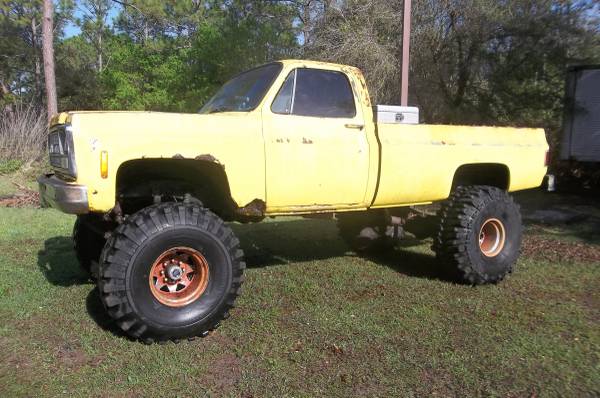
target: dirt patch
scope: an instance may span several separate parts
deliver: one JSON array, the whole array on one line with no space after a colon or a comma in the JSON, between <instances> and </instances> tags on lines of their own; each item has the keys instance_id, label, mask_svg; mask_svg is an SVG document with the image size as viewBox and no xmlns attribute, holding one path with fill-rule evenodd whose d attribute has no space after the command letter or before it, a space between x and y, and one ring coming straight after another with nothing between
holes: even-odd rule
<instances>
[{"instance_id":1,"label":"dirt patch","mask_svg":"<svg viewBox=\"0 0 600 398\"><path fill-rule=\"evenodd\" d=\"M389 294L393 291L390 287L383 284L378 284L375 286L366 288L358 290L351 291L348 295L348 300L353 301L366 301L374 299L380 297L384 297Z\"/></svg>"},{"instance_id":2,"label":"dirt patch","mask_svg":"<svg viewBox=\"0 0 600 398\"><path fill-rule=\"evenodd\" d=\"M86 364L88 360L86 355L76 344L65 343L58 346L56 350L55 355L60 362L64 365L70 368L78 368Z\"/></svg>"},{"instance_id":3,"label":"dirt patch","mask_svg":"<svg viewBox=\"0 0 600 398\"><path fill-rule=\"evenodd\" d=\"M32 363L31 359L27 356L23 355L19 355L19 353L13 351L8 353L8 356L3 359L5 359L5 363L8 367L16 369L17 373L21 373L27 370L32 368ZM0 337L0 346L5 347L9 347L9 339L4 337Z\"/></svg>"},{"instance_id":4,"label":"dirt patch","mask_svg":"<svg viewBox=\"0 0 600 398\"><path fill-rule=\"evenodd\" d=\"M241 369L241 362L239 358L233 354L224 354L213 362L212 362L207 371L203 376L203 382L213 390L221 393L228 392L237 387L241 379L242 374Z\"/></svg>"},{"instance_id":5,"label":"dirt patch","mask_svg":"<svg viewBox=\"0 0 600 398\"><path fill-rule=\"evenodd\" d=\"M40 208L40 201L39 192L29 189L24 186L15 182L12 183L19 189L17 193L9 195L0 196L0 207L20 208L25 207L31 207Z\"/></svg>"},{"instance_id":6,"label":"dirt patch","mask_svg":"<svg viewBox=\"0 0 600 398\"><path fill-rule=\"evenodd\" d=\"M590 288L583 292L576 295L578 300L586 310L586 315L590 321L596 323L600 323L600 295L594 288Z\"/></svg>"},{"instance_id":7,"label":"dirt patch","mask_svg":"<svg viewBox=\"0 0 600 398\"><path fill-rule=\"evenodd\" d=\"M552 262L562 262L571 263L575 262L596 263L600 263L600 246L587 244L576 242L570 242L553 239L549 239L536 236L526 236L523 241L522 246L522 254L525 256L544 260Z\"/></svg>"}]
</instances>

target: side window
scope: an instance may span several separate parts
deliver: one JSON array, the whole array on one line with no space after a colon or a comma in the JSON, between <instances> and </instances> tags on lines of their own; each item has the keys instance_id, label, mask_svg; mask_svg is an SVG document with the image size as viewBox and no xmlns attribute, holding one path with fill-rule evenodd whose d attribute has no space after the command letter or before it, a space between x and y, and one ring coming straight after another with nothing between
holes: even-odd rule
<instances>
[{"instance_id":1,"label":"side window","mask_svg":"<svg viewBox=\"0 0 600 398\"><path fill-rule=\"evenodd\" d=\"M289 74L281 88L272 104L271 108L272 112L280 114L290 114L292 110L292 103L294 86L296 75L296 69Z\"/></svg>"},{"instance_id":2,"label":"side window","mask_svg":"<svg viewBox=\"0 0 600 398\"><path fill-rule=\"evenodd\" d=\"M354 96L349 82L346 76L339 72L314 69L300 68L290 73L275 99L272 105L272 111L276 113L292 114L302 116L341 118L353 118L356 114Z\"/></svg>"},{"instance_id":3,"label":"side window","mask_svg":"<svg viewBox=\"0 0 600 398\"><path fill-rule=\"evenodd\" d=\"M332 117L349 118L354 117L356 113L354 99L351 87L346 76L340 72L311 69L298 69L293 114L304 116Z\"/></svg>"}]
</instances>

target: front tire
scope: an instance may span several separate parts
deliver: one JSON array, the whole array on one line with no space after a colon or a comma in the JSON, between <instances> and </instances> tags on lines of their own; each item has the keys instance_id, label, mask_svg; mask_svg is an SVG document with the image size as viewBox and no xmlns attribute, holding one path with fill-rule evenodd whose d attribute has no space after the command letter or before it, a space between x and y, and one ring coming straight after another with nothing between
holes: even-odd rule
<instances>
[{"instance_id":1,"label":"front tire","mask_svg":"<svg viewBox=\"0 0 600 398\"><path fill-rule=\"evenodd\" d=\"M458 271L458 276L466 282L474 285L499 282L512 271L519 255L522 236L522 223L519 208L506 191L490 186L459 186L441 208L439 230L432 247L438 259Z\"/></svg>"},{"instance_id":2,"label":"front tire","mask_svg":"<svg viewBox=\"0 0 600 398\"><path fill-rule=\"evenodd\" d=\"M240 292L245 266L239 244L231 229L217 216L208 210L193 204L177 203L165 203L148 207L131 216L115 230L102 252L98 285L102 302L108 313L126 333L147 343L204 336L226 318Z\"/></svg>"}]
</instances>

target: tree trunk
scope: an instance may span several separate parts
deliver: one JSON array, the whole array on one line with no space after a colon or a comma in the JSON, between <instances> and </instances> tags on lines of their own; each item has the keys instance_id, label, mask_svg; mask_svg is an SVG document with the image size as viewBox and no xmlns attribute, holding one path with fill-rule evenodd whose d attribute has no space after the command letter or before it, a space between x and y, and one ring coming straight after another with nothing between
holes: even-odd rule
<instances>
[{"instance_id":1,"label":"tree trunk","mask_svg":"<svg viewBox=\"0 0 600 398\"><path fill-rule=\"evenodd\" d=\"M36 105L42 106L43 102L43 96L41 72L42 67L40 60L39 47L38 26L36 22L36 18L32 16L31 25L32 33L32 37L31 41L34 54L34 79L35 89L34 87Z\"/></svg>"},{"instance_id":2,"label":"tree trunk","mask_svg":"<svg viewBox=\"0 0 600 398\"><path fill-rule=\"evenodd\" d=\"M10 116L12 116L13 109L8 97L10 96L10 92L8 88L1 79L0 82L0 99L4 98L8 98L4 106L4 115L5 117Z\"/></svg>"},{"instance_id":3,"label":"tree trunk","mask_svg":"<svg viewBox=\"0 0 600 398\"><path fill-rule=\"evenodd\" d=\"M98 70L99 73L102 73L103 69L103 57L102 52L103 54L102 43L102 32L101 29L98 33L97 43L98 49L98 56L97 60Z\"/></svg>"},{"instance_id":4,"label":"tree trunk","mask_svg":"<svg viewBox=\"0 0 600 398\"><path fill-rule=\"evenodd\" d=\"M58 112L57 109L57 97L55 77L53 38L53 4L52 0L43 0L43 7L42 32L42 43L45 81L47 102L47 110L49 119Z\"/></svg>"}]
</instances>

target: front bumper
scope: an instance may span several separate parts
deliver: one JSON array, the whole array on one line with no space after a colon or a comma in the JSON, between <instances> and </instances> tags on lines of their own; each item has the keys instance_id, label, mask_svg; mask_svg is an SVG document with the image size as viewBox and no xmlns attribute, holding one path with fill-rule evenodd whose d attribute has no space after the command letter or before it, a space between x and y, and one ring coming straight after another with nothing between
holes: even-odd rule
<instances>
[{"instance_id":1,"label":"front bumper","mask_svg":"<svg viewBox=\"0 0 600 398\"><path fill-rule=\"evenodd\" d=\"M53 207L65 213L74 214L83 214L88 213L89 209L87 191L87 187L80 185L70 184L61 180L52 174L39 176L37 180L39 185L40 200L42 207Z\"/></svg>"}]
</instances>

